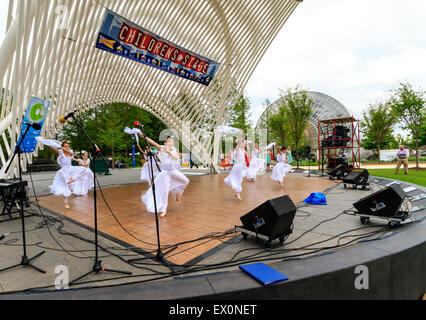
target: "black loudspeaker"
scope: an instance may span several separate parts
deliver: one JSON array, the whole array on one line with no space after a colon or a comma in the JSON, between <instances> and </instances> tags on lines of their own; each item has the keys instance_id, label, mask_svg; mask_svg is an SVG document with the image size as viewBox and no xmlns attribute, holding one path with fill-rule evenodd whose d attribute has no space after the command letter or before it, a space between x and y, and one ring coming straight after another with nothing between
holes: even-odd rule
<instances>
[{"instance_id":1,"label":"black loudspeaker","mask_svg":"<svg viewBox=\"0 0 426 320\"><path fill-rule=\"evenodd\" d=\"M342 179L342 178L345 174L346 173L347 165L343 164L340 164L335 168L328 172L329 177L330 179L333 177L338 179Z\"/></svg>"},{"instance_id":2,"label":"black loudspeaker","mask_svg":"<svg viewBox=\"0 0 426 320\"><path fill-rule=\"evenodd\" d=\"M363 214L384 217L393 217L397 215L404 200L406 195L402 188L398 184L394 184L361 199L357 202L352 205L357 209L358 213Z\"/></svg>"},{"instance_id":3,"label":"black loudspeaker","mask_svg":"<svg viewBox=\"0 0 426 320\"><path fill-rule=\"evenodd\" d=\"M327 168L330 169L336 168L337 166L342 165L348 166L348 161L346 157L342 157L338 158L329 158L328 160L328 164Z\"/></svg>"},{"instance_id":4,"label":"black loudspeaker","mask_svg":"<svg viewBox=\"0 0 426 320\"><path fill-rule=\"evenodd\" d=\"M245 229L267 237L271 240L279 238L292 232L292 225L297 209L290 197L287 195L267 201L240 218L244 228Z\"/></svg>"},{"instance_id":5,"label":"black loudspeaker","mask_svg":"<svg viewBox=\"0 0 426 320\"><path fill-rule=\"evenodd\" d=\"M345 183L357 185L367 185L369 176L369 174L368 170L364 169L353 169L351 173L350 173L345 177L341 180Z\"/></svg>"}]
</instances>

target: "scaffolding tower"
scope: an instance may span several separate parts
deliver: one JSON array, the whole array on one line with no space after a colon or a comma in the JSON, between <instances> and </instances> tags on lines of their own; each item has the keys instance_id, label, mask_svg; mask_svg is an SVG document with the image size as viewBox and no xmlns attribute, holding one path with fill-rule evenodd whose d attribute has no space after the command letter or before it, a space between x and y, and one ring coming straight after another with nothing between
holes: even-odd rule
<instances>
[{"instance_id":1,"label":"scaffolding tower","mask_svg":"<svg viewBox=\"0 0 426 320\"><path fill-rule=\"evenodd\" d=\"M339 165L346 165L346 170L350 171L354 168L360 168L360 132L359 121L352 117L347 118L343 118L323 120L319 120L318 125L318 150L319 168L323 173L325 168L328 170L333 169Z\"/></svg>"}]
</instances>

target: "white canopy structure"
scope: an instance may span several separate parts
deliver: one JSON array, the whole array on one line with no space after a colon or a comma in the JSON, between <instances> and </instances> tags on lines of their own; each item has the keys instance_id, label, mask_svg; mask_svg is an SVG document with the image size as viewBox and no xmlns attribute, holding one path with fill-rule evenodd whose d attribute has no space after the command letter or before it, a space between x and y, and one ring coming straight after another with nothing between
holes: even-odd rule
<instances>
[{"instance_id":1,"label":"white canopy structure","mask_svg":"<svg viewBox=\"0 0 426 320\"><path fill-rule=\"evenodd\" d=\"M122 102L137 106L153 114L177 134L184 144L203 162L208 163L217 158L220 137L213 135L215 128L226 121L230 108L243 90L265 52L301 0L82 0L9 0L9 6L6 37L0 47L0 83L1 87L0 138L0 177L6 177L4 170L12 154L19 134L21 122L31 95L51 102L42 135L52 139L61 128L58 118L74 110L81 112L109 103ZM107 8L151 32L221 64L209 87L95 48L96 41ZM7 176L16 175L16 163L14 169Z\"/></svg>"}]
</instances>

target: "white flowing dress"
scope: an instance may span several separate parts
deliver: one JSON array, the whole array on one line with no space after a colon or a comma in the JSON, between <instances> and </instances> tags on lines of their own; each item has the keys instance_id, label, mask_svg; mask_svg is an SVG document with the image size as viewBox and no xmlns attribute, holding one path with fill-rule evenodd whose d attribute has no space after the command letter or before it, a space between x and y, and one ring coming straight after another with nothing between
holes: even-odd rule
<instances>
[{"instance_id":1,"label":"white flowing dress","mask_svg":"<svg viewBox=\"0 0 426 320\"><path fill-rule=\"evenodd\" d=\"M178 169L179 163L176 159L166 152L166 148L162 147L159 154L161 165L161 169L154 181L155 183L155 190L157 209L157 213L167 213L169 193L182 195L189 182L188 178L181 173ZM154 199L152 185L144 196L142 196L142 200L145 204L148 212L155 213ZM174 147L171 152L177 154L177 151Z\"/></svg>"},{"instance_id":2,"label":"white flowing dress","mask_svg":"<svg viewBox=\"0 0 426 320\"><path fill-rule=\"evenodd\" d=\"M79 163L80 164L89 164L87 167L81 166L79 168L83 169L74 177L75 181L72 186L72 190L73 194L78 195L87 195L89 190L93 189L94 187L94 175L92 170L90 169L90 159L87 159L87 162L85 163L80 158Z\"/></svg>"},{"instance_id":3,"label":"white flowing dress","mask_svg":"<svg viewBox=\"0 0 426 320\"><path fill-rule=\"evenodd\" d=\"M61 195L65 197L69 197L73 194L77 194L74 191L76 186L84 183L84 176L83 172L85 168L81 167L72 166L72 156L66 156L62 150L59 150L59 155L57 159L57 163L62 167L56 174L54 178L53 182L51 186L49 186L50 190L53 194L58 196ZM67 183L73 178L74 182L70 184Z\"/></svg>"},{"instance_id":4,"label":"white flowing dress","mask_svg":"<svg viewBox=\"0 0 426 320\"><path fill-rule=\"evenodd\" d=\"M260 158L259 157L259 153L257 150L253 150L252 155L252 159L250 160L250 164L247 170L246 178L251 179L255 179L259 170L261 170L264 166L264 160Z\"/></svg>"},{"instance_id":5,"label":"white flowing dress","mask_svg":"<svg viewBox=\"0 0 426 320\"><path fill-rule=\"evenodd\" d=\"M139 178L143 181L151 183L151 172L150 157L145 156L143 157L147 160L146 161L141 171L141 178ZM153 166L153 170L154 178L155 179L159 172L159 170L154 159L152 159ZM161 169L160 163L157 164L160 166Z\"/></svg>"},{"instance_id":6,"label":"white flowing dress","mask_svg":"<svg viewBox=\"0 0 426 320\"><path fill-rule=\"evenodd\" d=\"M280 153L277 158L278 162L274 167L271 175L271 179L272 179L281 183L282 183L285 176L292 168L289 164L285 163L287 159L285 154L281 155Z\"/></svg>"},{"instance_id":7,"label":"white flowing dress","mask_svg":"<svg viewBox=\"0 0 426 320\"><path fill-rule=\"evenodd\" d=\"M247 171L247 167L245 161L245 150L237 147L234 151L233 155L235 162L233 166L229 175L223 181L232 188L236 192L242 192L242 185L243 179L246 175Z\"/></svg>"}]
</instances>

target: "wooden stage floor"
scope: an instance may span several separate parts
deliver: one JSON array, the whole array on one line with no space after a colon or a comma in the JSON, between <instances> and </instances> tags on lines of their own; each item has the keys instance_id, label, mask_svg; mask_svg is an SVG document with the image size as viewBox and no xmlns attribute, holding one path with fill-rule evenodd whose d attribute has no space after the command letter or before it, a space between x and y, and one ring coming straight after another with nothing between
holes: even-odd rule
<instances>
[{"instance_id":1,"label":"wooden stage floor","mask_svg":"<svg viewBox=\"0 0 426 320\"><path fill-rule=\"evenodd\" d=\"M284 179L286 184L282 187L268 176L258 176L255 183L244 181L242 196L243 201L236 200L232 191L223 181L226 175L207 175L190 177L190 182L179 204L174 198L170 196L167 217L160 220L160 237L162 247L198 238L210 233L221 232L232 229L237 225L241 225L240 217L266 201L286 194L290 196L294 203L302 202L311 192L322 192L337 183L328 179L291 174ZM148 190L148 183L106 188L102 191L110 207L121 224L133 237L123 230L111 214L100 192L98 192L98 223L99 231L148 252L155 252L157 245L155 217L147 211L140 197ZM88 196L72 197L70 201L70 209L64 209L63 204L63 197L49 196L39 198L40 205L87 226L93 229L94 225L93 210L93 194L91 191ZM177 264L184 264L196 258L221 244L221 239L207 239L192 243L179 245L177 249L166 256L167 261Z\"/></svg>"}]
</instances>

